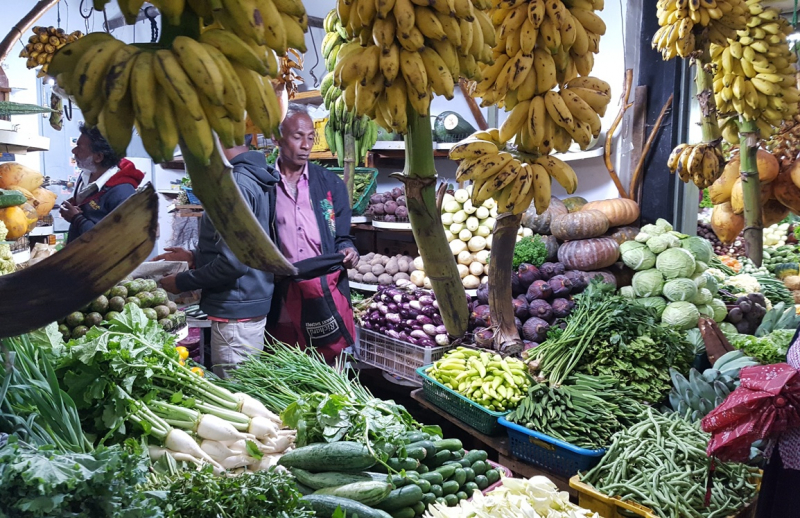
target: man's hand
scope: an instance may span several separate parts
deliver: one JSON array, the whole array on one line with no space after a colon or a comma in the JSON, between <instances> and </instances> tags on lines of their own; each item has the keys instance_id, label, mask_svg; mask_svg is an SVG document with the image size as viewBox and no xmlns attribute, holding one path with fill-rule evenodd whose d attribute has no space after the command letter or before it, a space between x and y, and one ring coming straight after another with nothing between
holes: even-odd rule
<instances>
[{"instance_id":1,"label":"man's hand","mask_svg":"<svg viewBox=\"0 0 800 518\"><path fill-rule=\"evenodd\" d=\"M162 261L160 260L183 262L187 262L190 269L194 267L194 254L190 251L186 249L178 247L167 247L164 254L161 254L153 258L153 261Z\"/></svg>"},{"instance_id":2,"label":"man's hand","mask_svg":"<svg viewBox=\"0 0 800 518\"><path fill-rule=\"evenodd\" d=\"M68 201L64 201L61 205L60 210L60 214L62 218L71 223L73 221L74 217L82 213L82 210Z\"/></svg>"},{"instance_id":3,"label":"man's hand","mask_svg":"<svg viewBox=\"0 0 800 518\"><path fill-rule=\"evenodd\" d=\"M177 274L166 276L161 279L160 282L161 287L170 293L177 294L181 293L181 290L177 286L176 280Z\"/></svg>"},{"instance_id":4,"label":"man's hand","mask_svg":"<svg viewBox=\"0 0 800 518\"><path fill-rule=\"evenodd\" d=\"M355 268L358 262L360 257L358 252L353 248L344 248L338 252L344 255L343 264L346 269Z\"/></svg>"}]
</instances>

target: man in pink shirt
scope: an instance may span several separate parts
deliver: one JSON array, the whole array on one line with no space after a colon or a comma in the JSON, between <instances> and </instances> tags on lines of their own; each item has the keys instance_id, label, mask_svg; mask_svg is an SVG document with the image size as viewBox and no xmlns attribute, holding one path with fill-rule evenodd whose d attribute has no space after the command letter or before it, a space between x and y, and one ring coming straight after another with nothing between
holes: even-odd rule
<instances>
[{"instance_id":1,"label":"man in pink shirt","mask_svg":"<svg viewBox=\"0 0 800 518\"><path fill-rule=\"evenodd\" d=\"M275 167L281 178L276 188L276 231L281 252L293 263L331 254L341 254L341 264L344 269L353 268L358 263L359 255L350 236L351 210L345 184L337 175L320 166L308 162L315 137L315 129L311 118L303 106L290 104L285 118L281 125L281 136L278 141L279 155ZM271 319L270 333L276 338L287 343L305 344L306 340L296 332L300 327L296 316L287 310L292 301L284 301L276 322L274 312ZM344 321L353 322L352 308L348 308L349 314L341 316ZM349 298L346 273L343 277L343 290Z\"/></svg>"}]
</instances>

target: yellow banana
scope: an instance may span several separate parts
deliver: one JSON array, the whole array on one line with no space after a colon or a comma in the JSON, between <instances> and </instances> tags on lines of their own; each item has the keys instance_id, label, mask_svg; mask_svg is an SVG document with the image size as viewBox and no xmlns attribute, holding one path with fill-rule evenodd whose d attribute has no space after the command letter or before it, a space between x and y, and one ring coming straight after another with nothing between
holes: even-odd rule
<instances>
[{"instance_id":1,"label":"yellow banana","mask_svg":"<svg viewBox=\"0 0 800 518\"><path fill-rule=\"evenodd\" d=\"M449 100L454 97L454 80L446 64L435 50L425 47L420 53L424 67L434 93L443 96Z\"/></svg>"},{"instance_id":2,"label":"yellow banana","mask_svg":"<svg viewBox=\"0 0 800 518\"><path fill-rule=\"evenodd\" d=\"M529 112L527 121L533 145L538 147L542 144L546 137L546 123L547 113L544 99L540 94L531 99L529 107Z\"/></svg>"},{"instance_id":3,"label":"yellow banana","mask_svg":"<svg viewBox=\"0 0 800 518\"><path fill-rule=\"evenodd\" d=\"M230 31L221 29L212 29L202 32L199 38L200 42L216 48L230 60L238 63L264 76L270 73L264 62L251 47L235 34Z\"/></svg>"},{"instance_id":4,"label":"yellow banana","mask_svg":"<svg viewBox=\"0 0 800 518\"><path fill-rule=\"evenodd\" d=\"M529 164L533 175L533 200L537 214L543 214L549 206L551 198L551 181L549 171L538 160L534 163Z\"/></svg>"},{"instance_id":5,"label":"yellow banana","mask_svg":"<svg viewBox=\"0 0 800 518\"><path fill-rule=\"evenodd\" d=\"M224 103L224 84L222 74L206 48L200 42L185 36L179 36L174 39L172 48L178 62L196 87L205 95L210 103L221 107Z\"/></svg>"},{"instance_id":6,"label":"yellow banana","mask_svg":"<svg viewBox=\"0 0 800 518\"><path fill-rule=\"evenodd\" d=\"M531 101L524 101L517 104L511 111L508 116L499 129L500 131L500 140L504 142L509 140L518 132L522 125L526 122L526 118L529 113L530 105Z\"/></svg>"},{"instance_id":7,"label":"yellow banana","mask_svg":"<svg viewBox=\"0 0 800 518\"><path fill-rule=\"evenodd\" d=\"M557 158L552 156L545 156L535 159L536 163L543 166L549 175L553 178L570 194L574 193L577 188L578 181L575 172L569 165Z\"/></svg>"},{"instance_id":8,"label":"yellow banana","mask_svg":"<svg viewBox=\"0 0 800 518\"><path fill-rule=\"evenodd\" d=\"M381 73L387 86L392 85L400 70L400 47L395 43L393 43L387 52L382 52L380 56L380 60L379 64Z\"/></svg>"},{"instance_id":9,"label":"yellow banana","mask_svg":"<svg viewBox=\"0 0 800 518\"><path fill-rule=\"evenodd\" d=\"M159 152L164 161L170 161L173 159L175 150L179 142L179 134L176 120L177 116L174 112L173 106L167 95L162 94L155 98L156 112L155 118L156 124L156 128L148 131L158 132L158 138ZM244 122L244 117L241 121Z\"/></svg>"},{"instance_id":10,"label":"yellow banana","mask_svg":"<svg viewBox=\"0 0 800 518\"><path fill-rule=\"evenodd\" d=\"M543 93L548 91L555 87L557 83L555 63L552 56L546 50L535 48L533 58L533 68L536 74L537 82L537 94Z\"/></svg>"},{"instance_id":11,"label":"yellow banana","mask_svg":"<svg viewBox=\"0 0 800 518\"><path fill-rule=\"evenodd\" d=\"M410 52L404 49L400 51L400 70L408 86L420 95L427 93L428 81L427 73L423 61L419 52Z\"/></svg>"},{"instance_id":12,"label":"yellow banana","mask_svg":"<svg viewBox=\"0 0 800 518\"><path fill-rule=\"evenodd\" d=\"M110 67L104 82L104 91L106 99L106 104L105 109L109 112L116 112L119 103L124 99L129 97L130 87L130 75L136 60L136 57L140 52L138 48L127 45L118 50Z\"/></svg>"},{"instance_id":13,"label":"yellow banana","mask_svg":"<svg viewBox=\"0 0 800 518\"><path fill-rule=\"evenodd\" d=\"M206 46L206 49L222 74L224 87L223 104L228 114L234 122L242 122L244 119L244 114L246 102L246 94L240 80L234 70L230 63L225 57L217 48L210 46Z\"/></svg>"},{"instance_id":14,"label":"yellow banana","mask_svg":"<svg viewBox=\"0 0 800 518\"><path fill-rule=\"evenodd\" d=\"M575 126L573 117L570 111L567 107L564 101L559 94L552 90L545 93L544 98L547 111L554 120L556 124L568 130L573 131Z\"/></svg>"},{"instance_id":15,"label":"yellow banana","mask_svg":"<svg viewBox=\"0 0 800 518\"><path fill-rule=\"evenodd\" d=\"M485 140L473 138L469 138L459 142L452 147L448 155L451 160L475 159L484 156L500 153L498 147L492 142Z\"/></svg>"},{"instance_id":16,"label":"yellow banana","mask_svg":"<svg viewBox=\"0 0 800 518\"><path fill-rule=\"evenodd\" d=\"M169 50L162 49L155 52L153 65L155 78L175 105L177 109L185 113L192 119L199 121L205 118L195 89L190 80L179 64L174 54Z\"/></svg>"},{"instance_id":17,"label":"yellow banana","mask_svg":"<svg viewBox=\"0 0 800 518\"><path fill-rule=\"evenodd\" d=\"M104 93L103 83L117 51L125 44L116 39L102 43L99 43L87 50L78 61L72 76L72 93L80 107L96 103L103 99Z\"/></svg>"},{"instance_id":18,"label":"yellow banana","mask_svg":"<svg viewBox=\"0 0 800 518\"><path fill-rule=\"evenodd\" d=\"M288 39L287 29L284 24L280 12L275 4L273 0L257 0L257 4L263 21L264 29L263 34L265 45L277 51L282 54L286 48L288 43ZM283 16L289 17L289 15L285 14Z\"/></svg>"}]
</instances>

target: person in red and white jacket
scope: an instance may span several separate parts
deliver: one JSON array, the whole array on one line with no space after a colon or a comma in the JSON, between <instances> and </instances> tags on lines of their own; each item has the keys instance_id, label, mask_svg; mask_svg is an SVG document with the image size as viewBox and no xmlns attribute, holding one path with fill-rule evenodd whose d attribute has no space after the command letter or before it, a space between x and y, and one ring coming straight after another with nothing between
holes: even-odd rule
<instances>
[{"instance_id":1,"label":"person in red and white jacket","mask_svg":"<svg viewBox=\"0 0 800 518\"><path fill-rule=\"evenodd\" d=\"M92 228L101 220L133 194L144 178L144 173L138 170L132 162L118 156L97 128L81 126L81 135L72 151L78 166L82 173L75 186L73 197L61 204L60 215L70 224L67 243L74 241Z\"/></svg>"}]
</instances>

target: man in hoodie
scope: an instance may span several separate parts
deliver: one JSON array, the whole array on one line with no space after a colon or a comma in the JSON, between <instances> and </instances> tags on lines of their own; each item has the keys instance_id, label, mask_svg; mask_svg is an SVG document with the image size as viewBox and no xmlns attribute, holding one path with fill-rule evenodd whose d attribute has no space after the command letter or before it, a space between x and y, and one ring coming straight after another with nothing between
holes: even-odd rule
<instances>
[{"instance_id":1,"label":"man in hoodie","mask_svg":"<svg viewBox=\"0 0 800 518\"><path fill-rule=\"evenodd\" d=\"M273 274L251 268L240 262L215 229L209 217L204 213L199 224L199 238L196 250L192 251L180 248L167 248L167 253L156 256L154 260L186 261L190 267L188 271L162 278L161 285L172 294L201 289L200 309L211 319L211 359L214 373L223 377L248 355L263 348L266 317L269 312L274 289ZM268 235L275 216L275 185L281 178L267 163L263 152L248 151L248 145L223 150L226 157L233 167L233 178L250 208Z\"/></svg>"},{"instance_id":2,"label":"man in hoodie","mask_svg":"<svg viewBox=\"0 0 800 518\"><path fill-rule=\"evenodd\" d=\"M81 126L81 135L72 151L77 165L83 171L76 183L73 197L61 204L60 215L70 224L68 232L68 243L73 241L92 228L101 220L133 194L144 177L144 173L136 169L133 163L118 156L96 127Z\"/></svg>"}]
</instances>

